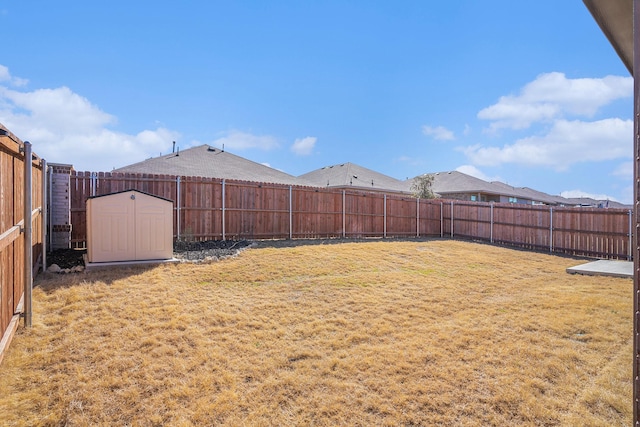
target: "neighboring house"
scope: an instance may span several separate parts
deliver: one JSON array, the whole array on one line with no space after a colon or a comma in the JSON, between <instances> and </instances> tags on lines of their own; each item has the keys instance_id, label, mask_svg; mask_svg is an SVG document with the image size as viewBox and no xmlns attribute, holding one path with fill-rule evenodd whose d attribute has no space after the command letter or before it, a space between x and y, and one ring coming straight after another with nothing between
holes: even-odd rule
<instances>
[{"instance_id":1,"label":"neighboring house","mask_svg":"<svg viewBox=\"0 0 640 427\"><path fill-rule=\"evenodd\" d=\"M312 186L311 183L280 171L219 149L206 145L199 146L165 155L148 159L144 161L116 169L112 172L134 173L163 174L181 176L196 176L212 178L280 184Z\"/></svg>"},{"instance_id":2,"label":"neighboring house","mask_svg":"<svg viewBox=\"0 0 640 427\"><path fill-rule=\"evenodd\" d=\"M598 200L587 198L567 198L551 195L526 187L514 187L498 181L489 182L457 171L433 173L434 178L432 189L437 196L442 198L473 201L524 204L535 205L597 207L609 207L624 208L629 207L620 203L606 200ZM406 182L410 188L411 179Z\"/></svg>"},{"instance_id":3,"label":"neighboring house","mask_svg":"<svg viewBox=\"0 0 640 427\"><path fill-rule=\"evenodd\" d=\"M345 163L323 167L298 177L312 183L316 186L329 188L344 189L352 189L381 192L407 194L411 193L410 189L406 182L394 178L352 163Z\"/></svg>"},{"instance_id":4,"label":"neighboring house","mask_svg":"<svg viewBox=\"0 0 640 427\"><path fill-rule=\"evenodd\" d=\"M279 184L382 192L406 195L412 194L413 179L402 181L350 162L324 167L296 177L264 165L207 145L201 145L196 147L153 158L114 170L114 172L159 174L183 176L197 176L213 178ZM560 206L605 207L629 208L617 202L584 198L570 199L551 195L526 187L514 187L498 181L489 182L457 171L434 173L432 189L436 196L442 198L475 201Z\"/></svg>"},{"instance_id":5,"label":"neighboring house","mask_svg":"<svg viewBox=\"0 0 640 427\"><path fill-rule=\"evenodd\" d=\"M456 171L451 171L447 172L440 172L432 174L434 178L432 186L433 191L440 197L450 199L486 202L512 203L523 204L548 204L551 200L551 196L545 194L534 190L522 188L516 188L500 182L488 182L478 178Z\"/></svg>"},{"instance_id":6,"label":"neighboring house","mask_svg":"<svg viewBox=\"0 0 640 427\"><path fill-rule=\"evenodd\" d=\"M487 202L499 202L503 201L508 202L509 195L495 186L488 182L457 171L450 171L448 172L439 172L431 174L434 179L432 185L432 190L438 197L450 199L474 201Z\"/></svg>"}]
</instances>

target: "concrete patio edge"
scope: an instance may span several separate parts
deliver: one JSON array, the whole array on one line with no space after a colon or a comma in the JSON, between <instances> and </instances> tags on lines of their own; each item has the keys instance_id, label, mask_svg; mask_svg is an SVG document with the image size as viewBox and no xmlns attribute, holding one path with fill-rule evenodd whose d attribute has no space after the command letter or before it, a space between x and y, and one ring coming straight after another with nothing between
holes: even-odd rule
<instances>
[{"instance_id":1,"label":"concrete patio edge","mask_svg":"<svg viewBox=\"0 0 640 427\"><path fill-rule=\"evenodd\" d=\"M633 278L633 262L627 261L601 260L590 262L576 266L567 268L565 272L572 274L594 275L627 278Z\"/></svg>"}]
</instances>

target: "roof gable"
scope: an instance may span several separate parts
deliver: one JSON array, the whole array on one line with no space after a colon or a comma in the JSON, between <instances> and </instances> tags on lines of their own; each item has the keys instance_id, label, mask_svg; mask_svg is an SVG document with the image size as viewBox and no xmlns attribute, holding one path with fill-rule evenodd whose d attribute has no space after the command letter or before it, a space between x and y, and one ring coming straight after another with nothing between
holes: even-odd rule
<instances>
[{"instance_id":1,"label":"roof gable","mask_svg":"<svg viewBox=\"0 0 640 427\"><path fill-rule=\"evenodd\" d=\"M409 193L410 189L405 182L372 170L353 163L345 163L328 166L323 167L299 176L301 178L312 183L314 185L323 187L346 188L354 188L378 191L385 191Z\"/></svg>"},{"instance_id":2,"label":"roof gable","mask_svg":"<svg viewBox=\"0 0 640 427\"><path fill-rule=\"evenodd\" d=\"M180 176L196 176L212 178L294 185L311 185L304 180L267 166L207 145L203 145L150 159L116 169L113 172L134 173L164 174Z\"/></svg>"}]
</instances>

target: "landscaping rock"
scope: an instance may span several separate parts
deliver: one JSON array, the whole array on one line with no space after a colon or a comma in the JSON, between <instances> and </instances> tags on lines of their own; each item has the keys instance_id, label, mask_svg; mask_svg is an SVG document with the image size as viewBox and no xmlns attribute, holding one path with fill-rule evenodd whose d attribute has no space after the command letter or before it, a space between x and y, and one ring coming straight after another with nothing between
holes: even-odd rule
<instances>
[{"instance_id":1,"label":"landscaping rock","mask_svg":"<svg viewBox=\"0 0 640 427\"><path fill-rule=\"evenodd\" d=\"M47 270L47 272L52 273L58 273L62 270L61 269L58 265L54 263L55 264L51 264Z\"/></svg>"},{"instance_id":2,"label":"landscaping rock","mask_svg":"<svg viewBox=\"0 0 640 427\"><path fill-rule=\"evenodd\" d=\"M213 240L204 242L190 241L179 241L174 244L174 257L184 262L194 262L213 261L229 257L235 255L244 249L254 245L253 241L243 240ZM86 250L67 249L59 249L47 254L47 262L49 266L48 272L66 273L65 269L75 273L84 271L84 262L83 255L86 254Z\"/></svg>"},{"instance_id":3,"label":"landscaping rock","mask_svg":"<svg viewBox=\"0 0 640 427\"><path fill-rule=\"evenodd\" d=\"M195 242L178 241L174 245L174 257L185 262L194 262L213 261L236 255L237 253L253 244L251 241L243 240L238 241L226 240Z\"/></svg>"}]
</instances>

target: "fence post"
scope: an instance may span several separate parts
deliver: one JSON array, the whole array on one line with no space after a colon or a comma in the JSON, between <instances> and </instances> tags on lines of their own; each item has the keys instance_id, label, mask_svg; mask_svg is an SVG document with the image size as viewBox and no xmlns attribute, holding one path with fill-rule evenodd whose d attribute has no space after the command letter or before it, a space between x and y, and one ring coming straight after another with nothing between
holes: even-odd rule
<instances>
[{"instance_id":1,"label":"fence post","mask_svg":"<svg viewBox=\"0 0 640 427\"><path fill-rule=\"evenodd\" d=\"M633 237L633 230L632 225L633 211L629 209L628 213L629 231L628 258L629 262L633 259L632 255Z\"/></svg>"},{"instance_id":2,"label":"fence post","mask_svg":"<svg viewBox=\"0 0 640 427\"><path fill-rule=\"evenodd\" d=\"M32 270L33 266L32 259L32 163L32 148L30 143L26 141L23 146L24 156L24 212L23 217L24 231L24 307L25 327L32 327Z\"/></svg>"},{"instance_id":3,"label":"fence post","mask_svg":"<svg viewBox=\"0 0 640 427\"><path fill-rule=\"evenodd\" d=\"M97 179L97 173L95 172L91 172L90 178L91 196L95 196L96 195Z\"/></svg>"},{"instance_id":4,"label":"fence post","mask_svg":"<svg viewBox=\"0 0 640 427\"><path fill-rule=\"evenodd\" d=\"M387 236L387 195L385 194L384 193L383 211L384 209L383 217L384 221L383 226L383 238L386 238Z\"/></svg>"},{"instance_id":5,"label":"fence post","mask_svg":"<svg viewBox=\"0 0 640 427\"><path fill-rule=\"evenodd\" d=\"M419 206L420 198L416 198L417 203L416 204L416 237L418 237L420 236L419 229L420 215Z\"/></svg>"},{"instance_id":6,"label":"fence post","mask_svg":"<svg viewBox=\"0 0 640 427\"><path fill-rule=\"evenodd\" d=\"M292 187L293 186L289 185L289 238L291 241L292 237Z\"/></svg>"},{"instance_id":7,"label":"fence post","mask_svg":"<svg viewBox=\"0 0 640 427\"><path fill-rule=\"evenodd\" d=\"M494 202L492 201L490 205L490 243L493 243L494 241L493 237L494 217Z\"/></svg>"},{"instance_id":8,"label":"fence post","mask_svg":"<svg viewBox=\"0 0 640 427\"><path fill-rule=\"evenodd\" d=\"M53 194L52 190L53 186L53 168L48 165L49 170L46 171L48 179L48 196L49 203L53 204ZM48 243L49 243L48 247L51 248L53 247L52 242L53 244L53 226L52 228L53 219L48 222L49 231L48 229ZM54 211L52 207L49 211L50 212Z\"/></svg>"},{"instance_id":9,"label":"fence post","mask_svg":"<svg viewBox=\"0 0 640 427\"><path fill-rule=\"evenodd\" d=\"M550 210L550 252L553 252L553 208L551 205Z\"/></svg>"},{"instance_id":10,"label":"fence post","mask_svg":"<svg viewBox=\"0 0 640 427\"><path fill-rule=\"evenodd\" d=\"M455 202L451 201L451 210L450 214L451 220L451 238L455 237L454 236L454 203Z\"/></svg>"},{"instance_id":11,"label":"fence post","mask_svg":"<svg viewBox=\"0 0 640 427\"><path fill-rule=\"evenodd\" d=\"M46 241L47 235L47 172L46 174L47 167L47 163L45 159L41 159L42 187L42 204L40 212L41 212L41 229L42 251L42 271L45 272L47 267L46 261L47 245Z\"/></svg>"},{"instance_id":12,"label":"fence post","mask_svg":"<svg viewBox=\"0 0 640 427\"><path fill-rule=\"evenodd\" d=\"M346 195L345 190L342 190L342 238L346 238Z\"/></svg>"},{"instance_id":13,"label":"fence post","mask_svg":"<svg viewBox=\"0 0 640 427\"><path fill-rule=\"evenodd\" d=\"M177 177L176 178L176 206L177 214L176 212L177 220L177 240L180 240L181 229L180 206L180 187L181 177L179 176Z\"/></svg>"},{"instance_id":14,"label":"fence post","mask_svg":"<svg viewBox=\"0 0 640 427\"><path fill-rule=\"evenodd\" d=\"M443 219L444 221L443 210L443 202L441 202L440 205L441 209L440 210L440 237L443 238L444 232L444 226Z\"/></svg>"},{"instance_id":15,"label":"fence post","mask_svg":"<svg viewBox=\"0 0 640 427\"><path fill-rule=\"evenodd\" d=\"M225 225L226 221L225 215L226 188L226 183L225 179L222 179L222 205L221 210L222 232L222 240L226 240L226 229Z\"/></svg>"}]
</instances>

